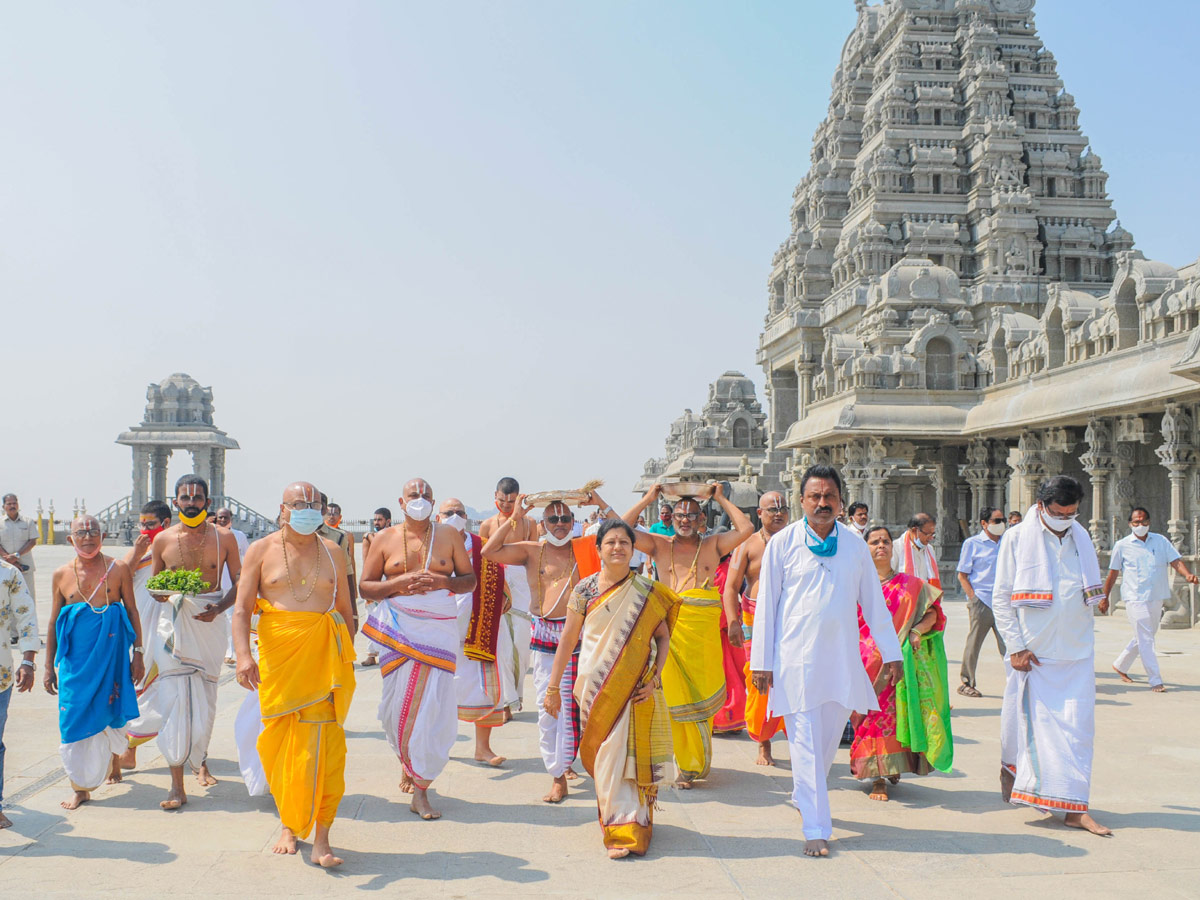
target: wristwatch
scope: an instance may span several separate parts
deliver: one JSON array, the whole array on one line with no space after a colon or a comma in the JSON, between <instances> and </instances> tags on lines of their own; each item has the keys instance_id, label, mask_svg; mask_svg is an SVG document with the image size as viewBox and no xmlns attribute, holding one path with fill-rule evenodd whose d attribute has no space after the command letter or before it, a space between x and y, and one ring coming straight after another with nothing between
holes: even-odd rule
<instances>
[{"instance_id":1,"label":"wristwatch","mask_svg":"<svg viewBox=\"0 0 1200 900\"><path fill-rule=\"evenodd\" d=\"M132 649L134 653L144 654L144 647L140 646L134 646Z\"/></svg>"},{"instance_id":2,"label":"wristwatch","mask_svg":"<svg viewBox=\"0 0 1200 900\"><path fill-rule=\"evenodd\" d=\"M33 660L29 660L23 659L20 664L20 666L27 666L32 669L36 668L35 664Z\"/></svg>"}]
</instances>

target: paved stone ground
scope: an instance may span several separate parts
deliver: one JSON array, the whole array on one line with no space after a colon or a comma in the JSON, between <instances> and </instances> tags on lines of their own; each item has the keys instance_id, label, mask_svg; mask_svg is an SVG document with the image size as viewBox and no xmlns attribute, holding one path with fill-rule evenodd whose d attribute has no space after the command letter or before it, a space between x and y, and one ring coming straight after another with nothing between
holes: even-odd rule
<instances>
[{"instance_id":1,"label":"paved stone ground","mask_svg":"<svg viewBox=\"0 0 1200 900\"><path fill-rule=\"evenodd\" d=\"M333 838L347 864L335 874L316 869L301 858L271 855L279 824L269 798L248 798L238 775L231 727L242 693L232 682L223 686L210 760L220 785L194 790L185 811L167 814L156 808L168 785L167 771L150 744L123 784L98 790L94 802L68 814L58 806L69 789L61 777L55 705L41 689L14 697L7 730L6 807L16 826L0 834L0 897L22 892L51 897L146 896L357 896L379 890L414 897L514 896L619 897L635 896L917 898L1024 895L1056 897L1200 897L1200 860L1194 851L1200 824L1200 727L1194 717L1199 687L1200 632L1163 632L1158 645L1170 693L1153 696L1144 685L1123 686L1108 665L1129 634L1124 614L1097 620L1098 728L1092 802L1096 816L1118 832L1109 840L1061 828L1034 811L1003 806L997 792L1000 662L993 650L981 664L981 701L954 696L955 771L904 782L888 804L872 803L849 774L845 750L833 770L834 856L824 861L803 858L798 814L786 804L791 789L784 744L775 745L784 762L775 770L755 767L753 746L745 736L715 739L714 775L691 793L664 791L649 857L610 863L604 856L590 783L585 779L564 805L552 808L539 802L549 783L537 755L531 679L526 682L527 710L496 734L494 747L510 758L503 771L476 766L465 726L434 792L445 819L428 824L411 815L397 787L399 768L374 719L380 688L378 669L359 670L359 686L348 724L348 784ZM952 683L966 623L965 606L948 603ZM63 548L39 548L43 628L49 575Z\"/></svg>"}]
</instances>

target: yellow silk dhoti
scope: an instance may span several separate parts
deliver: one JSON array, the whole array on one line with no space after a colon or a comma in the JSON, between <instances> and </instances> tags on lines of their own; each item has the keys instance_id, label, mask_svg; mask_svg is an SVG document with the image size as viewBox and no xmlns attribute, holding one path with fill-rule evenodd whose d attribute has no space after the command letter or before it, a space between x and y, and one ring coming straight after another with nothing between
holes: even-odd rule
<instances>
[{"instance_id":1,"label":"yellow silk dhoti","mask_svg":"<svg viewBox=\"0 0 1200 900\"><path fill-rule=\"evenodd\" d=\"M693 588L679 594L683 602L671 636L669 657L662 674L663 690L670 712L675 761L680 774L693 779L705 777L710 769L712 753L711 738L714 717L725 701L725 678L720 635L721 599L716 588Z\"/></svg>"},{"instance_id":2,"label":"yellow silk dhoti","mask_svg":"<svg viewBox=\"0 0 1200 900\"><path fill-rule=\"evenodd\" d=\"M280 610L260 597L258 630L261 683L258 689L264 728L257 742L257 750L283 825L301 839L306 838L315 823L327 827L332 824L345 789L344 775L346 752L344 724L355 686L353 663L355 656L349 631L341 615L333 610L323 613Z\"/></svg>"}]
</instances>

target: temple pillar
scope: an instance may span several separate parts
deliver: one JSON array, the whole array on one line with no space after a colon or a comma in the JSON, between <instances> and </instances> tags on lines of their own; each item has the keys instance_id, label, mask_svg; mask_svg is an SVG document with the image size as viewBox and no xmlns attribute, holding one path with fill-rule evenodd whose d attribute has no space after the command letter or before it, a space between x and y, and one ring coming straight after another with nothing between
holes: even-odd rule
<instances>
[{"instance_id":1,"label":"temple pillar","mask_svg":"<svg viewBox=\"0 0 1200 900\"><path fill-rule=\"evenodd\" d=\"M1008 501L1008 489L1013 470L1008 464L1009 450L1007 443L1002 440L991 440L990 466L992 474L992 501L989 505L998 508L1007 513L1012 505Z\"/></svg>"},{"instance_id":2,"label":"temple pillar","mask_svg":"<svg viewBox=\"0 0 1200 900\"><path fill-rule=\"evenodd\" d=\"M1182 553L1186 552L1185 541L1189 531L1184 496L1186 482L1196 458L1196 451L1193 441L1191 417L1180 403L1168 403L1162 419L1161 430L1165 442L1154 451L1168 471L1170 486L1170 518L1168 522L1168 536L1175 548Z\"/></svg>"},{"instance_id":3,"label":"temple pillar","mask_svg":"<svg viewBox=\"0 0 1200 900\"><path fill-rule=\"evenodd\" d=\"M212 448L211 453L211 468L210 489L214 497L225 497L225 448Z\"/></svg>"},{"instance_id":4,"label":"temple pillar","mask_svg":"<svg viewBox=\"0 0 1200 900\"><path fill-rule=\"evenodd\" d=\"M985 506L990 505L989 495L993 482L994 474L990 462L990 449L986 441L977 439L969 442L966 449L967 462L958 467L959 474L968 487L970 495L969 510L965 517L971 527L976 522L980 510Z\"/></svg>"},{"instance_id":5,"label":"temple pillar","mask_svg":"<svg viewBox=\"0 0 1200 900\"><path fill-rule=\"evenodd\" d=\"M131 505L134 513L140 513L143 507L149 499L148 487L151 453L148 448L135 445L132 449L132 457L133 461L132 474Z\"/></svg>"},{"instance_id":6,"label":"temple pillar","mask_svg":"<svg viewBox=\"0 0 1200 900\"><path fill-rule=\"evenodd\" d=\"M885 506L885 489L887 477L892 467L886 462L887 452L886 444L880 439L872 438L868 442L864 487L870 493L869 508L869 517L872 524L886 524L889 520Z\"/></svg>"},{"instance_id":7,"label":"temple pillar","mask_svg":"<svg viewBox=\"0 0 1200 900\"><path fill-rule=\"evenodd\" d=\"M172 452L170 448L158 446L151 449L151 476L152 486L151 491L152 495L151 499L166 500L170 498L167 486L167 474L168 460Z\"/></svg>"},{"instance_id":8,"label":"temple pillar","mask_svg":"<svg viewBox=\"0 0 1200 900\"><path fill-rule=\"evenodd\" d=\"M802 420L806 414L807 405L811 394L812 381L816 364L805 356L796 360L794 366L797 378L797 401L796 408L798 421Z\"/></svg>"},{"instance_id":9,"label":"temple pillar","mask_svg":"<svg viewBox=\"0 0 1200 900\"><path fill-rule=\"evenodd\" d=\"M1016 467L1021 479L1024 495L1023 500L1026 506L1032 505L1036 499L1037 489L1046 476L1046 467L1043 452L1043 442L1038 433L1033 431L1023 431L1020 436L1018 443L1019 458Z\"/></svg>"},{"instance_id":10,"label":"temple pillar","mask_svg":"<svg viewBox=\"0 0 1200 900\"><path fill-rule=\"evenodd\" d=\"M1086 452L1080 456L1080 461L1092 484L1092 514L1089 524L1089 531L1097 550L1106 552L1110 547L1106 483L1115 466L1115 454L1113 449L1112 430L1109 420L1093 416L1089 419L1084 438L1087 448Z\"/></svg>"}]
</instances>

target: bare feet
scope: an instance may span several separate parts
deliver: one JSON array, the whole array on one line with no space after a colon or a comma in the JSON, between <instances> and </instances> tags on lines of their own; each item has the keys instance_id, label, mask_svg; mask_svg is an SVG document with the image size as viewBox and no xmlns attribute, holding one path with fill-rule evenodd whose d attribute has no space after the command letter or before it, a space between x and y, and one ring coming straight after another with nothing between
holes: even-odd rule
<instances>
[{"instance_id":1,"label":"bare feet","mask_svg":"<svg viewBox=\"0 0 1200 900\"><path fill-rule=\"evenodd\" d=\"M136 748L131 747L119 756L120 768L128 770L136 768Z\"/></svg>"},{"instance_id":2,"label":"bare feet","mask_svg":"<svg viewBox=\"0 0 1200 900\"><path fill-rule=\"evenodd\" d=\"M887 787L887 782L882 778L877 778L870 788L869 799L877 801L887 802L889 799Z\"/></svg>"},{"instance_id":3,"label":"bare feet","mask_svg":"<svg viewBox=\"0 0 1200 900\"><path fill-rule=\"evenodd\" d=\"M215 785L219 782L210 772L205 761L195 773L197 781L201 786L208 787Z\"/></svg>"},{"instance_id":4,"label":"bare feet","mask_svg":"<svg viewBox=\"0 0 1200 900\"><path fill-rule=\"evenodd\" d=\"M118 784L122 782L122 776L120 764L120 758L117 754L113 754L111 761L109 774L105 782L107 784Z\"/></svg>"},{"instance_id":5,"label":"bare feet","mask_svg":"<svg viewBox=\"0 0 1200 900\"><path fill-rule=\"evenodd\" d=\"M329 828L318 823L315 829L311 858L312 863L323 868L332 868L342 864L343 860L333 854L328 837Z\"/></svg>"},{"instance_id":6,"label":"bare feet","mask_svg":"<svg viewBox=\"0 0 1200 900\"><path fill-rule=\"evenodd\" d=\"M808 840L805 842L804 855L811 857L825 857L829 856L829 850L827 841L820 839Z\"/></svg>"},{"instance_id":7,"label":"bare feet","mask_svg":"<svg viewBox=\"0 0 1200 900\"><path fill-rule=\"evenodd\" d=\"M475 761L494 767L500 767L507 759L496 754L490 747L490 739L492 728L476 725L476 743L474 756Z\"/></svg>"},{"instance_id":8,"label":"bare feet","mask_svg":"<svg viewBox=\"0 0 1200 900\"><path fill-rule=\"evenodd\" d=\"M1115 665L1112 667L1114 672L1116 672L1124 683L1131 684L1135 683L1132 678L1130 678L1128 674L1117 669Z\"/></svg>"},{"instance_id":9,"label":"bare feet","mask_svg":"<svg viewBox=\"0 0 1200 900\"><path fill-rule=\"evenodd\" d=\"M582 776L572 768L568 768L565 774L565 778L569 781L577 780Z\"/></svg>"},{"instance_id":10,"label":"bare feet","mask_svg":"<svg viewBox=\"0 0 1200 900\"><path fill-rule=\"evenodd\" d=\"M236 666L236 657L226 656L224 659L224 664L228 666Z\"/></svg>"},{"instance_id":11,"label":"bare feet","mask_svg":"<svg viewBox=\"0 0 1200 900\"><path fill-rule=\"evenodd\" d=\"M680 772L675 782L675 787L681 790L690 790L693 786L694 776Z\"/></svg>"},{"instance_id":12,"label":"bare feet","mask_svg":"<svg viewBox=\"0 0 1200 900\"><path fill-rule=\"evenodd\" d=\"M1165 693L1167 690L1164 684L1151 685L1151 691L1157 693Z\"/></svg>"},{"instance_id":13,"label":"bare feet","mask_svg":"<svg viewBox=\"0 0 1200 900\"><path fill-rule=\"evenodd\" d=\"M179 810L187 801L186 792L184 786L182 767L172 767L170 770L172 781L171 787L168 794L168 798L160 803L160 807L164 810Z\"/></svg>"},{"instance_id":14,"label":"bare feet","mask_svg":"<svg viewBox=\"0 0 1200 900\"><path fill-rule=\"evenodd\" d=\"M399 788L401 792L410 794L414 792L414 784L410 775L405 771L399 784Z\"/></svg>"},{"instance_id":15,"label":"bare feet","mask_svg":"<svg viewBox=\"0 0 1200 900\"><path fill-rule=\"evenodd\" d=\"M1112 831L1096 822L1088 813L1068 813L1065 818L1065 825L1069 827L1082 829L1099 836L1112 836Z\"/></svg>"},{"instance_id":16,"label":"bare feet","mask_svg":"<svg viewBox=\"0 0 1200 900\"><path fill-rule=\"evenodd\" d=\"M7 816L0 812L0 830L12 827L13 823Z\"/></svg>"},{"instance_id":17,"label":"bare feet","mask_svg":"<svg viewBox=\"0 0 1200 900\"><path fill-rule=\"evenodd\" d=\"M295 834L288 828L284 826L279 840L274 847L272 852L275 854L295 854L297 851L297 840Z\"/></svg>"},{"instance_id":18,"label":"bare feet","mask_svg":"<svg viewBox=\"0 0 1200 900\"><path fill-rule=\"evenodd\" d=\"M621 859L629 856L630 852L629 848L612 848L607 851L608 858L613 860L617 859Z\"/></svg>"},{"instance_id":19,"label":"bare feet","mask_svg":"<svg viewBox=\"0 0 1200 900\"><path fill-rule=\"evenodd\" d=\"M562 802L568 795L567 778L565 774L554 779L549 793L543 797L543 802L554 804Z\"/></svg>"},{"instance_id":20,"label":"bare feet","mask_svg":"<svg viewBox=\"0 0 1200 900\"><path fill-rule=\"evenodd\" d=\"M67 810L73 810L90 800L90 792L77 790L73 793L72 797L61 802L61 807Z\"/></svg>"},{"instance_id":21,"label":"bare feet","mask_svg":"<svg viewBox=\"0 0 1200 900\"><path fill-rule=\"evenodd\" d=\"M413 800L410 806L410 811L427 821L435 820L441 818L441 813L435 810L430 803L427 795L427 791L414 787L413 795Z\"/></svg>"},{"instance_id":22,"label":"bare feet","mask_svg":"<svg viewBox=\"0 0 1200 900\"><path fill-rule=\"evenodd\" d=\"M367 655L362 664L363 667L372 667L378 664L377 654L373 652Z\"/></svg>"},{"instance_id":23,"label":"bare feet","mask_svg":"<svg viewBox=\"0 0 1200 900\"><path fill-rule=\"evenodd\" d=\"M1008 803L1011 801L1011 796L1015 781L1015 774L1008 768L1002 765L1000 778L1002 798L1003 802Z\"/></svg>"},{"instance_id":24,"label":"bare feet","mask_svg":"<svg viewBox=\"0 0 1200 900\"><path fill-rule=\"evenodd\" d=\"M756 759L756 765L765 766L774 766L775 762L772 755L770 741L758 741L758 755Z\"/></svg>"}]
</instances>

